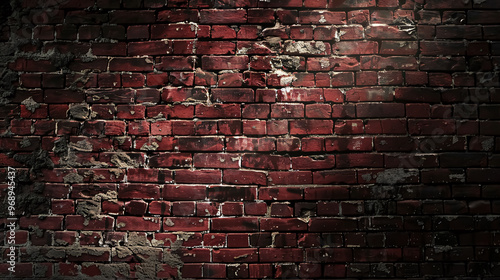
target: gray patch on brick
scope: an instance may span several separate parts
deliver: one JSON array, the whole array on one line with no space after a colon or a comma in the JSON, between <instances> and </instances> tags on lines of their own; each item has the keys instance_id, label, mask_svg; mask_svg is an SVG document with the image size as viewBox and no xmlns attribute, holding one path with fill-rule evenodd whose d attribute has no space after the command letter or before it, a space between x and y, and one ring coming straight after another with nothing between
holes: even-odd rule
<instances>
[{"instance_id":1,"label":"gray patch on brick","mask_svg":"<svg viewBox=\"0 0 500 280\"><path fill-rule=\"evenodd\" d=\"M32 97L30 95L30 97L22 101L21 104L26 106L26 109L34 113L36 109L38 109L41 105L35 101L34 101Z\"/></svg>"}]
</instances>

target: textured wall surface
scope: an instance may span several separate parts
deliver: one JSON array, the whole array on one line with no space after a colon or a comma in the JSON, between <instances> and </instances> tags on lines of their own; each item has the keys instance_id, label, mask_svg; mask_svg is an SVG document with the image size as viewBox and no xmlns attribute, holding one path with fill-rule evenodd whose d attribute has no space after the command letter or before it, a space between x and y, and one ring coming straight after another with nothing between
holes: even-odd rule
<instances>
[{"instance_id":1,"label":"textured wall surface","mask_svg":"<svg viewBox=\"0 0 500 280\"><path fill-rule=\"evenodd\" d=\"M62 0L17 0L1 2L0 62L1 69L0 130L1 246L0 279L10 275L9 253L15 255L15 277L50 279L156 279L225 279L441 278L468 277L500 277L500 88L498 72L500 61L500 0ZM7 211L9 197L15 202L14 214ZM9 194L9 182L15 182L15 196ZM9 243L15 234L14 249Z\"/></svg>"}]
</instances>

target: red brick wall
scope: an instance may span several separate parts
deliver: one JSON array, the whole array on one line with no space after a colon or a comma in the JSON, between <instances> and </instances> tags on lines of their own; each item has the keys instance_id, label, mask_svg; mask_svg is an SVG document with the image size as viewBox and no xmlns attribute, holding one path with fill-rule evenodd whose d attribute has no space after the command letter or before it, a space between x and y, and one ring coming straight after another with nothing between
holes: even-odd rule
<instances>
[{"instance_id":1,"label":"red brick wall","mask_svg":"<svg viewBox=\"0 0 500 280\"><path fill-rule=\"evenodd\" d=\"M221 279L303 278L312 279L353 278L500 277L500 137L500 98L498 69L500 61L500 2L493 0L52 0L24 0L2 3L1 63L0 183L3 202L1 279L9 275L9 223L15 223L15 276L67 279L97 276L122 279L130 278ZM9 182L15 182L15 213L8 214Z\"/></svg>"}]
</instances>

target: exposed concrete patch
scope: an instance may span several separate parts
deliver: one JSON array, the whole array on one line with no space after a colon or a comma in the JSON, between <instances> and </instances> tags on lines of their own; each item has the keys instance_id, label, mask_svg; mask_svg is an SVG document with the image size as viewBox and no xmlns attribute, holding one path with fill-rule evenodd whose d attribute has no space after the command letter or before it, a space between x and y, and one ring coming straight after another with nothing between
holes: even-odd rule
<instances>
[{"instance_id":1,"label":"exposed concrete patch","mask_svg":"<svg viewBox=\"0 0 500 280\"><path fill-rule=\"evenodd\" d=\"M127 240L127 244L129 244L129 246L151 246L151 244L145 234L139 234L136 232L129 232L128 235Z\"/></svg>"},{"instance_id":2,"label":"exposed concrete patch","mask_svg":"<svg viewBox=\"0 0 500 280\"><path fill-rule=\"evenodd\" d=\"M151 279L156 279L157 270L156 268L156 264L146 263L141 263L135 267L136 269L136 276L137 278L142 280L142 279L146 280Z\"/></svg>"},{"instance_id":3,"label":"exposed concrete patch","mask_svg":"<svg viewBox=\"0 0 500 280\"><path fill-rule=\"evenodd\" d=\"M53 152L57 155L63 155L61 156L67 155L68 151L68 148L67 141L66 137L62 137L55 141L54 142Z\"/></svg>"},{"instance_id":4,"label":"exposed concrete patch","mask_svg":"<svg viewBox=\"0 0 500 280\"><path fill-rule=\"evenodd\" d=\"M76 120L80 120L81 121L89 119L90 113L90 109L88 105L89 104L84 103L71 106L68 111L68 115L72 118Z\"/></svg>"},{"instance_id":5,"label":"exposed concrete patch","mask_svg":"<svg viewBox=\"0 0 500 280\"><path fill-rule=\"evenodd\" d=\"M63 178L64 183L70 183L68 184L75 183L79 183L83 182L84 177L80 175L77 173L70 173Z\"/></svg>"},{"instance_id":6,"label":"exposed concrete patch","mask_svg":"<svg viewBox=\"0 0 500 280\"><path fill-rule=\"evenodd\" d=\"M75 143L70 143L69 146L72 149L79 151L86 152L90 152L93 150L93 146L87 141L86 140L82 140Z\"/></svg>"},{"instance_id":7,"label":"exposed concrete patch","mask_svg":"<svg viewBox=\"0 0 500 280\"><path fill-rule=\"evenodd\" d=\"M31 146L32 144L30 140L26 137L25 136L21 142L20 141L20 146L21 148L25 148Z\"/></svg>"},{"instance_id":8,"label":"exposed concrete patch","mask_svg":"<svg viewBox=\"0 0 500 280\"><path fill-rule=\"evenodd\" d=\"M126 153L121 152L114 154L111 158L111 162L117 166L115 167L122 168L135 168L139 167L139 164L130 158Z\"/></svg>"},{"instance_id":9,"label":"exposed concrete patch","mask_svg":"<svg viewBox=\"0 0 500 280\"><path fill-rule=\"evenodd\" d=\"M48 270L48 266L41 264L35 264L37 263L33 264L33 269L34 273L33 276L36 277L45 277Z\"/></svg>"},{"instance_id":10,"label":"exposed concrete patch","mask_svg":"<svg viewBox=\"0 0 500 280\"><path fill-rule=\"evenodd\" d=\"M93 200L98 201L107 201L116 202L117 200L117 192L115 191L108 191L106 194L102 193L96 194L93 198Z\"/></svg>"},{"instance_id":11,"label":"exposed concrete patch","mask_svg":"<svg viewBox=\"0 0 500 280\"><path fill-rule=\"evenodd\" d=\"M318 41L309 43L302 41L294 41L288 40L286 41L285 42L285 50L290 53L309 54L320 54L326 51L326 46L322 41Z\"/></svg>"},{"instance_id":12,"label":"exposed concrete patch","mask_svg":"<svg viewBox=\"0 0 500 280\"><path fill-rule=\"evenodd\" d=\"M27 246L26 249L26 261L35 262L53 261L55 259L63 259L66 257L65 248L63 247L50 247L47 251L47 247L35 246Z\"/></svg>"},{"instance_id":13,"label":"exposed concrete patch","mask_svg":"<svg viewBox=\"0 0 500 280\"><path fill-rule=\"evenodd\" d=\"M96 219L97 217L101 212L101 203L100 199L98 200L90 200L78 201L78 203L76 206L76 214L84 216L86 220L90 219ZM88 221L86 221L86 222L88 226Z\"/></svg>"},{"instance_id":14,"label":"exposed concrete patch","mask_svg":"<svg viewBox=\"0 0 500 280\"><path fill-rule=\"evenodd\" d=\"M377 183L382 184L388 184L393 185L398 183L402 183L408 178L418 175L415 171L411 170L407 170L400 168L396 168L398 169L387 169L382 172L378 173L375 178Z\"/></svg>"},{"instance_id":15,"label":"exposed concrete patch","mask_svg":"<svg viewBox=\"0 0 500 280\"><path fill-rule=\"evenodd\" d=\"M494 145L494 138L490 138L490 139L485 140L481 142L481 146L484 152L485 151L489 151L493 149Z\"/></svg>"},{"instance_id":16,"label":"exposed concrete patch","mask_svg":"<svg viewBox=\"0 0 500 280\"><path fill-rule=\"evenodd\" d=\"M30 97L22 101L21 104L26 106L26 109L34 113L36 109L38 109L41 105L35 101L34 100L31 96Z\"/></svg>"},{"instance_id":17,"label":"exposed concrete patch","mask_svg":"<svg viewBox=\"0 0 500 280\"><path fill-rule=\"evenodd\" d=\"M149 146L146 142L140 149L142 151L153 151L158 149L159 145L158 143L154 142L152 142Z\"/></svg>"},{"instance_id":18,"label":"exposed concrete patch","mask_svg":"<svg viewBox=\"0 0 500 280\"><path fill-rule=\"evenodd\" d=\"M47 151L40 149L34 151L30 154L14 154L13 159L19 162L24 164L25 166L30 168L30 173L37 173L43 169L50 169L54 168L54 164L50 158ZM24 139L28 142L30 147L31 141L26 138Z\"/></svg>"}]
</instances>

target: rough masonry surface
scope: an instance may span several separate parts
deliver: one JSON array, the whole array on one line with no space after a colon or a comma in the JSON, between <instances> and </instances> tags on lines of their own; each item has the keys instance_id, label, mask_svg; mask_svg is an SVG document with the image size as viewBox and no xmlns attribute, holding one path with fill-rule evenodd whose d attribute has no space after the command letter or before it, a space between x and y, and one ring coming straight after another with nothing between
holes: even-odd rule
<instances>
[{"instance_id":1,"label":"rough masonry surface","mask_svg":"<svg viewBox=\"0 0 500 280\"><path fill-rule=\"evenodd\" d=\"M0 2L0 194L1 254L9 252L7 219L8 167L16 168L16 272L10 275L7 258L0 259L0 277L51 279L418 279L483 279L500 277L500 45L500 0L16 0Z\"/></svg>"}]
</instances>

